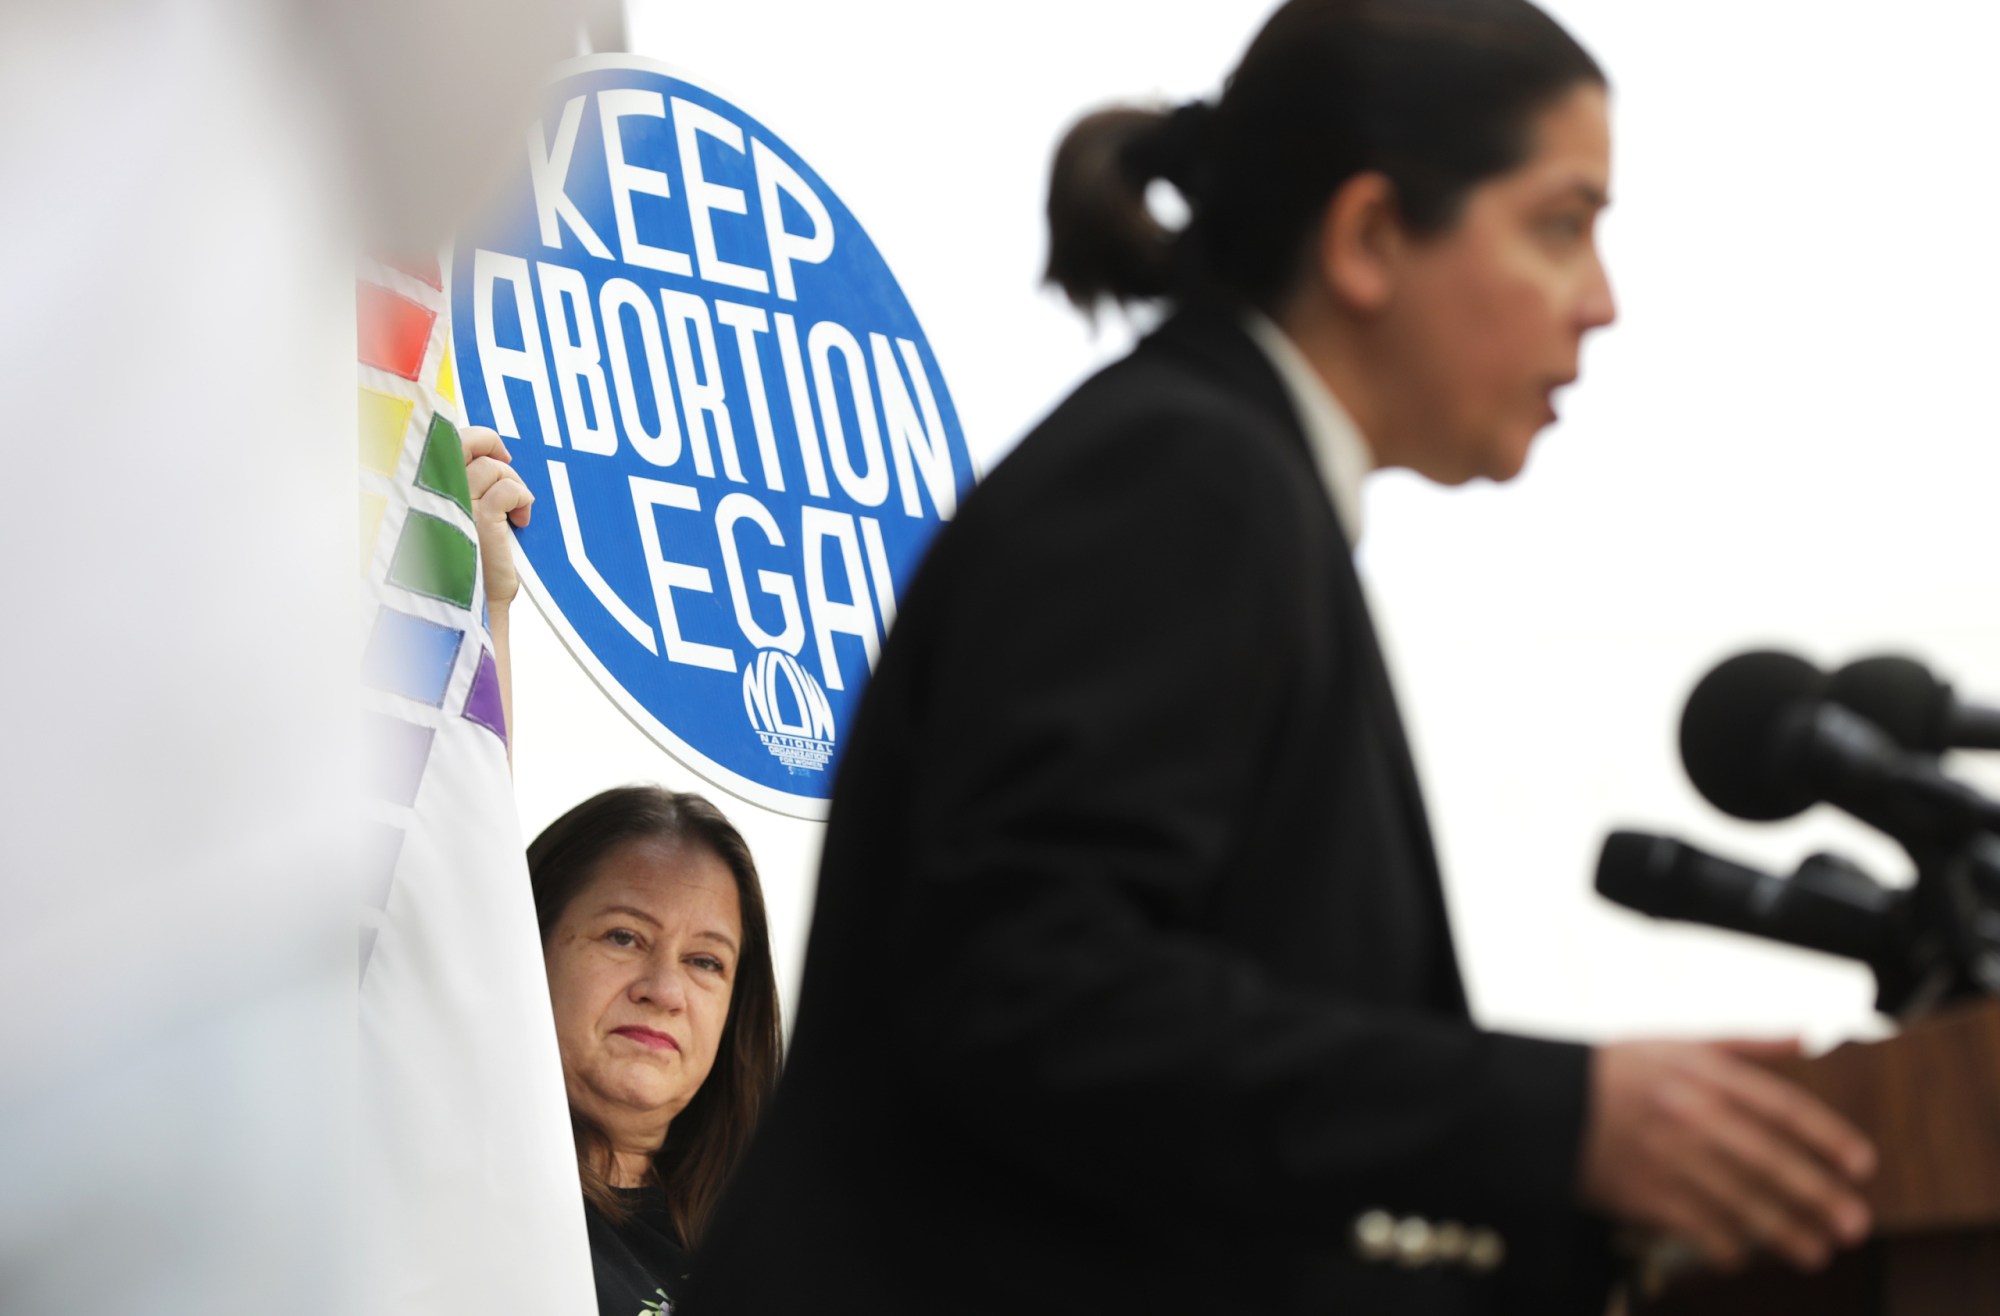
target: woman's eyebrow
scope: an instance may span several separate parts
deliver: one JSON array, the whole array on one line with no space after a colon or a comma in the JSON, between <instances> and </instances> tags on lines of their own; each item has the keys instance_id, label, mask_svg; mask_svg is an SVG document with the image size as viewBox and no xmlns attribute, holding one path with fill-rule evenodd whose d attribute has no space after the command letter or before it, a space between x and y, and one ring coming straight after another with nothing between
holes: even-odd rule
<instances>
[{"instance_id":1,"label":"woman's eyebrow","mask_svg":"<svg viewBox=\"0 0 2000 1316\"><path fill-rule=\"evenodd\" d=\"M599 912L599 917L609 914L618 913L628 915L648 923L657 928L663 926L657 918L643 910L629 905L619 904L604 906Z\"/></svg>"},{"instance_id":2,"label":"woman's eyebrow","mask_svg":"<svg viewBox=\"0 0 2000 1316\"><path fill-rule=\"evenodd\" d=\"M700 940L704 939L717 942L725 946L733 952L739 951L736 941L721 931L708 930L695 934L695 939Z\"/></svg>"}]
</instances>

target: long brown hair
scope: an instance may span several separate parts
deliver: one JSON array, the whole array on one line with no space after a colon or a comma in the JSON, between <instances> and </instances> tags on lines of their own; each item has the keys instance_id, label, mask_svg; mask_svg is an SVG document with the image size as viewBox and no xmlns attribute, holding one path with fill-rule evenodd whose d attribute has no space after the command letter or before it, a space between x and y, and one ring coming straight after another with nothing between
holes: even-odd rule
<instances>
[{"instance_id":1,"label":"long brown hair","mask_svg":"<svg viewBox=\"0 0 2000 1316\"><path fill-rule=\"evenodd\" d=\"M1088 115L1073 126L1055 153L1047 204L1049 251L1046 278L1086 310L1099 301L1218 295L1269 310L1298 278L1308 235L1341 184L1360 173L1379 170L1394 185L1401 221L1415 234L1436 234L1453 225L1472 186L1521 164L1531 152L1533 116L1580 84L1606 84L1601 67L1561 26L1528 0L1287 0L1256 35L1217 103L1193 102L1171 111L1120 106ZM1146 193L1159 180L1179 191L1192 217L1184 229L1172 230L1152 215Z\"/></svg>"},{"instance_id":2,"label":"long brown hair","mask_svg":"<svg viewBox=\"0 0 2000 1316\"><path fill-rule=\"evenodd\" d=\"M699 794L670 792L652 785L610 789L577 805L543 830L527 850L533 896L544 943L567 906L613 849L634 840L658 840L696 846L717 856L735 877L744 937L730 1004L713 1069L686 1107L673 1120L667 1141L653 1159L655 1176L664 1192L669 1217L685 1246L695 1248L728 1179L749 1144L760 1114L775 1088L781 1059L782 1037L767 915L756 868L747 844L721 811ZM622 1219L626 1210L607 1177L609 1142L604 1132L572 1108L582 1189L590 1203L612 1220Z\"/></svg>"}]
</instances>

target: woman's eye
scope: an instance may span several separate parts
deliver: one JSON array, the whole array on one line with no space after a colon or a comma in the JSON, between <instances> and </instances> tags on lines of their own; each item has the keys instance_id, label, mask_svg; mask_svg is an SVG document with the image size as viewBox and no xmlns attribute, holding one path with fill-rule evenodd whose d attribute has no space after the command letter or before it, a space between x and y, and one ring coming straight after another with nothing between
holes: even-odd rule
<instances>
[{"instance_id":1,"label":"woman's eye","mask_svg":"<svg viewBox=\"0 0 2000 1316\"><path fill-rule=\"evenodd\" d=\"M604 936L604 940L622 948L632 948L641 944L637 935L629 929L618 928L608 931Z\"/></svg>"},{"instance_id":2,"label":"woman's eye","mask_svg":"<svg viewBox=\"0 0 2000 1316\"><path fill-rule=\"evenodd\" d=\"M1566 242L1577 240L1584 236L1588 228L1588 221L1580 216L1572 215L1559 215L1544 219L1541 226L1544 233L1553 239Z\"/></svg>"},{"instance_id":3,"label":"woman's eye","mask_svg":"<svg viewBox=\"0 0 2000 1316\"><path fill-rule=\"evenodd\" d=\"M691 958L690 962L696 967L712 973L721 974L725 972L725 965L718 959L712 956L700 955Z\"/></svg>"}]
</instances>

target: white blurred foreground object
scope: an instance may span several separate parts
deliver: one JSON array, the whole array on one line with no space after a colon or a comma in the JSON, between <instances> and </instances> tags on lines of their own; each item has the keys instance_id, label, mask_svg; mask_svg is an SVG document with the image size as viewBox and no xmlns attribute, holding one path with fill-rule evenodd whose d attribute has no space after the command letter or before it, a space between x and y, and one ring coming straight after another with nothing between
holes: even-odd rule
<instances>
[{"instance_id":1,"label":"white blurred foreground object","mask_svg":"<svg viewBox=\"0 0 2000 1316\"><path fill-rule=\"evenodd\" d=\"M352 254L355 230L433 242L476 185L480 140L513 145L499 108L532 97L542 65L571 51L572 5L510 6L504 20L469 0L344 5L318 0L82 0L68 5L0 5L0 196L0 391L10 499L0 522L7 600L0 678L0 1312L55 1316L107 1305L146 1316L301 1316L350 1310L589 1311L588 1271L573 1301L552 1302L546 1278L494 1302L537 1258L509 1255L507 1235L479 1238L482 1284L392 1307L358 1275L345 1175L353 1156L355 663ZM458 1112L490 1151L515 1153L512 1098ZM431 34L420 94L393 105L372 97L416 64L389 58L409 34ZM471 1009L487 985L454 978L447 986Z\"/></svg>"},{"instance_id":2,"label":"white blurred foreground object","mask_svg":"<svg viewBox=\"0 0 2000 1316\"><path fill-rule=\"evenodd\" d=\"M272 75L272 34L246 4L88 4L0 9L0 196L0 379L9 495L0 528L8 604L0 663L0 1252L0 1309L13 1316L60 1316L95 1307L203 1316L330 1312L340 1301L340 1193L352 972L347 923L352 790L351 471L339 363L349 314L312 162L322 153Z\"/></svg>"}]
</instances>

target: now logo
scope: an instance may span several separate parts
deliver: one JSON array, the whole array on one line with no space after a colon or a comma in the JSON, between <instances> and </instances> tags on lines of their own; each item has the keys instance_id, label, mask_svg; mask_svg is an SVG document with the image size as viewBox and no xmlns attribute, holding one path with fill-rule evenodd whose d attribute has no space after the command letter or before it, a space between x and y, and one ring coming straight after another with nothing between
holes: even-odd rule
<instances>
[{"instance_id":1,"label":"now logo","mask_svg":"<svg viewBox=\"0 0 2000 1316\"><path fill-rule=\"evenodd\" d=\"M831 704L816 680L795 657L781 650L764 650L745 668L743 682L743 700L750 722L773 757L794 771L823 772L831 761L836 730Z\"/></svg>"}]
</instances>

